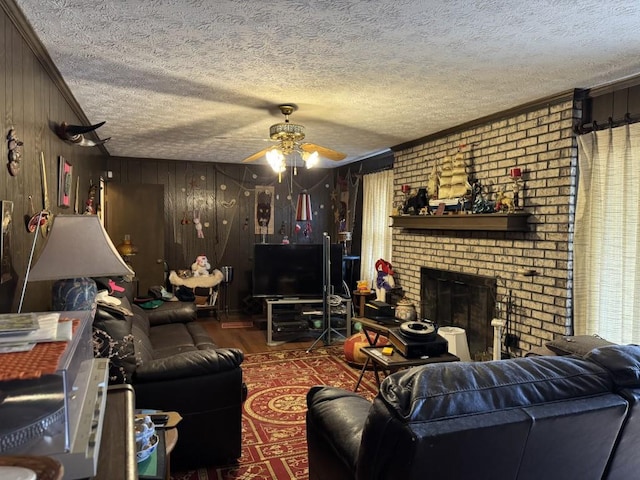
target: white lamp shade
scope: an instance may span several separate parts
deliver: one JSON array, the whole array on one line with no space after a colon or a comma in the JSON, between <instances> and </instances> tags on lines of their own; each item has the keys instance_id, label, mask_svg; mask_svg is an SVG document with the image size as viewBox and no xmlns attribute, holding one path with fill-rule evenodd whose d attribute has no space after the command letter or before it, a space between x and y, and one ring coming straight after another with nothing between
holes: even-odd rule
<instances>
[{"instance_id":1,"label":"white lamp shade","mask_svg":"<svg viewBox=\"0 0 640 480\"><path fill-rule=\"evenodd\" d=\"M54 219L46 242L37 260L29 272L28 281L39 281L89 277L106 277L134 275L133 271L125 263L96 215L56 215Z\"/></svg>"}]
</instances>

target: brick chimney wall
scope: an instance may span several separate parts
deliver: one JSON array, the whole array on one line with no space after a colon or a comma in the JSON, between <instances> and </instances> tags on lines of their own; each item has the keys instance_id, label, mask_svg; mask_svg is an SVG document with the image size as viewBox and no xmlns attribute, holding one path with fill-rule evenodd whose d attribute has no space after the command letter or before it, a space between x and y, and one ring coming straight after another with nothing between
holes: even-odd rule
<instances>
[{"instance_id":1,"label":"brick chimney wall","mask_svg":"<svg viewBox=\"0 0 640 480\"><path fill-rule=\"evenodd\" d=\"M505 306L510 291L514 305L511 321L512 332L518 336L518 346L511 352L519 356L553 338L571 333L572 315L572 239L576 186L577 150L573 129L574 121L581 117L581 102L573 98L565 98L495 117L485 123L478 122L460 130L429 137L423 144L395 152L394 169L395 204L403 203L402 185L410 185L413 190L427 185L427 181L434 164L440 164L445 156L455 154L462 144L472 183L477 178L490 192L492 201L500 188L510 191L509 169L517 166L523 170L524 189L521 194L525 213L529 213L530 232L411 230L394 227L392 261L396 275L396 283L402 287L406 297L416 305L420 305L420 268L425 267L497 277L497 308ZM520 272L523 268L537 271L535 276L524 276ZM504 309L495 315L505 319Z\"/></svg>"}]
</instances>

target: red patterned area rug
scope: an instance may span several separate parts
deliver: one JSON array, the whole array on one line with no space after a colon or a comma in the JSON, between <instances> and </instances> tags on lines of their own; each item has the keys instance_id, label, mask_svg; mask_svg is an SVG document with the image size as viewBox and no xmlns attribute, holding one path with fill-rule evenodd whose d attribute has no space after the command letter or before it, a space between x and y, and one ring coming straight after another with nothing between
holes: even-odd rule
<instances>
[{"instance_id":1,"label":"red patterned area rug","mask_svg":"<svg viewBox=\"0 0 640 480\"><path fill-rule=\"evenodd\" d=\"M243 411L243 442L242 455L237 464L185 472L172 472L171 480L308 480L308 468L305 422L306 404L306 394L310 387L316 385L330 385L344 388L352 391L360 373L359 369L351 367L345 362L342 345L326 347L318 347L308 353L304 350L293 350L246 355L243 365L244 378L249 392ZM371 400L378 391L372 372L366 372L357 392Z\"/></svg>"}]
</instances>

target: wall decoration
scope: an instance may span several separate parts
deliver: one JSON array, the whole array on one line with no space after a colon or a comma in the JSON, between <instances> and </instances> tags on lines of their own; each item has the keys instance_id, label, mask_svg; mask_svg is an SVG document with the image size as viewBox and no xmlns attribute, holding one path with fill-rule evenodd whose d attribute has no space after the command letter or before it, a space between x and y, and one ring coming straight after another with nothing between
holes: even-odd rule
<instances>
[{"instance_id":1,"label":"wall decoration","mask_svg":"<svg viewBox=\"0 0 640 480\"><path fill-rule=\"evenodd\" d=\"M256 220L255 234L261 235L274 233L274 227L273 223L274 219L274 213L273 202L275 190L275 186L256 186L255 210Z\"/></svg>"},{"instance_id":2,"label":"wall decoration","mask_svg":"<svg viewBox=\"0 0 640 480\"><path fill-rule=\"evenodd\" d=\"M204 237L203 226L201 222L200 215L200 210L198 209L199 210L194 210L193 215L193 221L197 235L197 237L202 239L206 237Z\"/></svg>"},{"instance_id":3,"label":"wall decoration","mask_svg":"<svg viewBox=\"0 0 640 480\"><path fill-rule=\"evenodd\" d=\"M1 225L0 246L0 284L4 283L12 279L13 275L12 270L10 236L13 211L13 202L11 201L4 200L0 202Z\"/></svg>"},{"instance_id":4,"label":"wall decoration","mask_svg":"<svg viewBox=\"0 0 640 480\"><path fill-rule=\"evenodd\" d=\"M105 205L105 197L106 187L105 180L101 175L99 179L98 193L98 197L97 214L104 227L104 218L103 216L104 212L102 207Z\"/></svg>"},{"instance_id":5,"label":"wall decoration","mask_svg":"<svg viewBox=\"0 0 640 480\"><path fill-rule=\"evenodd\" d=\"M8 158L9 162L7 167L11 176L16 176L20 171L20 165L21 153L19 147L23 146L23 142L16 137L16 133L14 128L11 128L8 133L7 137L8 143Z\"/></svg>"},{"instance_id":6,"label":"wall decoration","mask_svg":"<svg viewBox=\"0 0 640 480\"><path fill-rule=\"evenodd\" d=\"M50 201L48 192L48 188L45 157L44 152L40 152L40 162L43 204L43 209L40 214L38 214L39 221L35 219L35 226L40 225L42 237L46 237L51 227L51 221L53 217L50 208ZM30 223L30 225L33 224L33 217Z\"/></svg>"},{"instance_id":7,"label":"wall decoration","mask_svg":"<svg viewBox=\"0 0 640 480\"><path fill-rule=\"evenodd\" d=\"M79 214L79 184L80 180L79 176L77 176L76 181L75 191L74 208L74 214Z\"/></svg>"},{"instance_id":8,"label":"wall decoration","mask_svg":"<svg viewBox=\"0 0 640 480\"><path fill-rule=\"evenodd\" d=\"M98 208L97 198L98 190L98 185L93 184L93 180L90 180L90 184L88 192L88 198L85 204L85 214L97 214Z\"/></svg>"},{"instance_id":9,"label":"wall decoration","mask_svg":"<svg viewBox=\"0 0 640 480\"><path fill-rule=\"evenodd\" d=\"M65 160L62 156L59 156L59 169L58 176L59 174L58 189L58 206L66 208L70 207L71 192L72 184L72 165Z\"/></svg>"},{"instance_id":10,"label":"wall decoration","mask_svg":"<svg viewBox=\"0 0 640 480\"><path fill-rule=\"evenodd\" d=\"M104 121L97 124L88 126L76 125L70 125L65 122L63 122L56 127L56 133L61 139L70 144L85 147L91 147L101 145L107 142L110 138L95 141L85 138L84 134L93 132L107 122Z\"/></svg>"}]
</instances>

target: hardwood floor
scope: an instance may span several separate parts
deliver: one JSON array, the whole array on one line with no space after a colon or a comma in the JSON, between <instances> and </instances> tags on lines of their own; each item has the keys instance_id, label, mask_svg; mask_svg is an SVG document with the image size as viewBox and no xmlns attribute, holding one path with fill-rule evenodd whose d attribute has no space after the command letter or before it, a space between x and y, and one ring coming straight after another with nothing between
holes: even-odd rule
<instances>
[{"instance_id":1,"label":"hardwood floor","mask_svg":"<svg viewBox=\"0 0 640 480\"><path fill-rule=\"evenodd\" d=\"M233 347L241 349L245 353L259 353L271 351L277 351L299 349L307 348L313 344L314 338L310 337L295 341L287 342L277 346L268 346L266 342L266 316L262 315L257 315L252 317L242 316L235 314L230 314L228 319L223 318L219 320L215 315L211 316L202 315L202 311L198 320L205 328L220 347ZM222 328L222 322L241 322L244 321L252 321L254 326L247 328Z\"/></svg>"}]
</instances>

